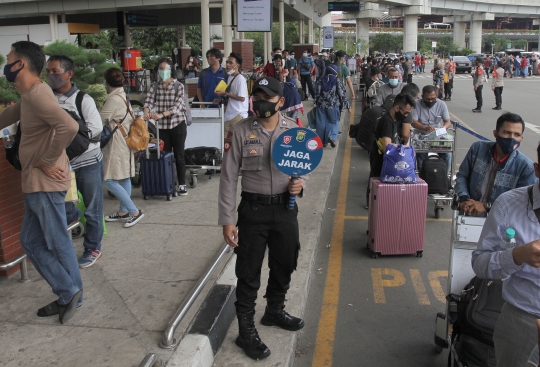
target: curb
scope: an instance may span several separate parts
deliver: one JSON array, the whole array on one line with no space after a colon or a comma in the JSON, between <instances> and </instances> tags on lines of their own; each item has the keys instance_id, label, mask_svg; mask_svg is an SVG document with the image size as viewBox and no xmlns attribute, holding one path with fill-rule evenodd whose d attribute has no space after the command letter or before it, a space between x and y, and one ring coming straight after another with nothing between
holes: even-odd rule
<instances>
[{"instance_id":1,"label":"curb","mask_svg":"<svg viewBox=\"0 0 540 367\"><path fill-rule=\"evenodd\" d=\"M233 254L216 282L212 287L195 316L194 320L188 332L181 341L174 354L167 364L168 367L211 367L215 357L225 338L231 324L235 318L236 314L234 303L236 300L235 292L236 286L235 265L237 256Z\"/></svg>"}]
</instances>

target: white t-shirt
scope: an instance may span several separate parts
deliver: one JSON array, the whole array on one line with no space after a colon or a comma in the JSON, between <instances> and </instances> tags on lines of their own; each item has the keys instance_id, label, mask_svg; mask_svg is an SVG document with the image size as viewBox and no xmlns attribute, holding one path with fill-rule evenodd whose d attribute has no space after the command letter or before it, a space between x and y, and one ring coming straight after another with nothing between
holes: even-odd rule
<instances>
[{"instance_id":1,"label":"white t-shirt","mask_svg":"<svg viewBox=\"0 0 540 367\"><path fill-rule=\"evenodd\" d=\"M232 98L229 98L227 106L224 117L225 121L229 121L238 115L240 115L244 118L248 117L249 102L249 98L246 79L239 73L236 78L233 76L229 76L227 84L232 86L229 93L240 96L245 98L243 102L236 100Z\"/></svg>"}]
</instances>

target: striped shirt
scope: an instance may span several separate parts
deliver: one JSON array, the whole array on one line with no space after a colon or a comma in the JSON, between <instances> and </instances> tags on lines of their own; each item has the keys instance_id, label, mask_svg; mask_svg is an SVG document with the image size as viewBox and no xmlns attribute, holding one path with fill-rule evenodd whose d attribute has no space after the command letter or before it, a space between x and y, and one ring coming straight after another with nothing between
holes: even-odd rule
<instances>
[{"instance_id":1,"label":"striped shirt","mask_svg":"<svg viewBox=\"0 0 540 367\"><path fill-rule=\"evenodd\" d=\"M159 129L171 129L175 127L186 120L185 114L186 108L184 101L184 85L174 79L165 89L163 82L157 83L157 90L155 90L156 83L152 84L145 98L144 108L153 109L154 113L160 114L166 111L170 111L171 115L163 118L159 120ZM178 93L176 93L175 83L178 83Z\"/></svg>"},{"instance_id":2,"label":"striped shirt","mask_svg":"<svg viewBox=\"0 0 540 367\"><path fill-rule=\"evenodd\" d=\"M540 269L532 267L526 264L516 265L513 259L512 249L501 249L499 245L507 228L513 228L516 232L515 238L517 246L525 245L540 238L540 225L535 214L534 209L540 208L540 190L538 184L534 184L533 195L534 206L530 205L526 186L506 192L498 197L491 210L484 225L477 247L472 256L473 269L478 277L490 279L506 279L503 283L503 297L505 301L526 312L540 317Z\"/></svg>"}]
</instances>

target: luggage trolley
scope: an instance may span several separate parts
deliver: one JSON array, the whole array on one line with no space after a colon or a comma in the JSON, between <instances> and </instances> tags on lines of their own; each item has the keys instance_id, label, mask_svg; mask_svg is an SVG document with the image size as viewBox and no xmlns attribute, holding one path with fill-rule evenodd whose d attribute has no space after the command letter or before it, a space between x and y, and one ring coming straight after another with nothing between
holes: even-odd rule
<instances>
[{"instance_id":1,"label":"luggage trolley","mask_svg":"<svg viewBox=\"0 0 540 367\"><path fill-rule=\"evenodd\" d=\"M455 128L450 128L446 130L454 133L454 135L447 133L440 136L436 136L435 131L427 135L416 133L414 129L412 129L411 136L411 143L416 153L452 153L451 175L449 179L453 179L455 173L454 170L455 164L453 164L455 157ZM435 204L434 214L436 219L440 219L440 211L444 210L444 206L451 206L453 195L453 188L450 188L449 192L442 194L429 194L428 199L432 200ZM452 121L452 125L456 126L457 122Z\"/></svg>"},{"instance_id":2,"label":"luggage trolley","mask_svg":"<svg viewBox=\"0 0 540 367\"><path fill-rule=\"evenodd\" d=\"M446 295L455 294L460 294L465 287L475 275L471 263L472 252L477 249L477 244L486 218L467 216L459 212L457 197L454 195L451 206L453 211L452 218L451 246L449 260L447 288ZM437 313L436 318L436 325L434 339L437 351L441 352L443 348L450 348L452 366L454 366L454 361L458 361L458 366L461 367L457 354L451 342L450 331L451 323L456 322L457 312L457 303L447 297L445 307L445 311ZM454 135L454 148L455 146L457 137L458 123L452 122L455 126ZM452 177L455 171L455 164L452 164Z\"/></svg>"},{"instance_id":3,"label":"luggage trolley","mask_svg":"<svg viewBox=\"0 0 540 367\"><path fill-rule=\"evenodd\" d=\"M221 162L223 157L224 147L224 111L223 104L216 108L191 108L192 123L188 128L188 132L185 144L185 149L205 146L212 147L219 147L221 159L218 163L216 159L212 159L213 164L207 165L186 165L186 169L189 169L190 174L189 183L191 187L197 187L198 173L198 169L217 170L221 169ZM191 102L192 105L209 104L200 102Z\"/></svg>"}]
</instances>

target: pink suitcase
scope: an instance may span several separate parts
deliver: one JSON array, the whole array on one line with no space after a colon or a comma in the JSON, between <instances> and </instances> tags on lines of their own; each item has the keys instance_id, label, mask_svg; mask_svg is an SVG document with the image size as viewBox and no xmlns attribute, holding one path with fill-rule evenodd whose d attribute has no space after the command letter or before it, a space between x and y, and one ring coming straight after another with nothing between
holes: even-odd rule
<instances>
[{"instance_id":1,"label":"pink suitcase","mask_svg":"<svg viewBox=\"0 0 540 367\"><path fill-rule=\"evenodd\" d=\"M368 240L367 247L371 250L372 258L376 258L380 255L392 255L415 254L420 258L423 253L428 191L428 186L424 181L418 178L418 184L392 184L382 183L378 178L371 178L371 184L368 224Z\"/></svg>"}]
</instances>

